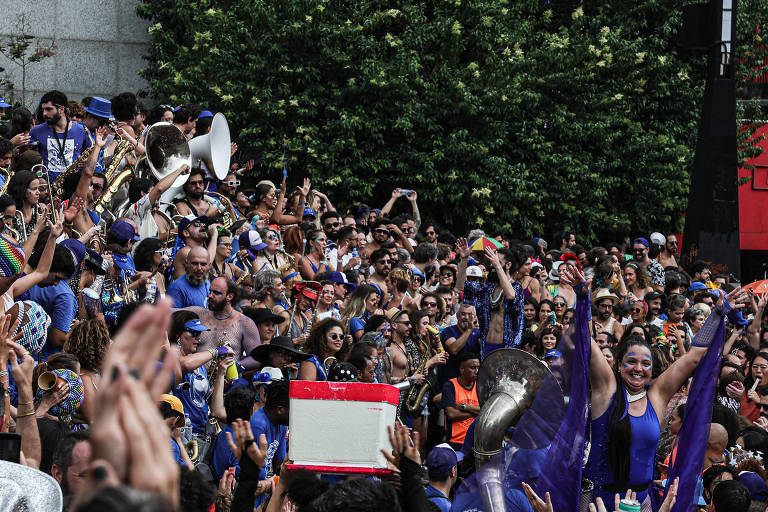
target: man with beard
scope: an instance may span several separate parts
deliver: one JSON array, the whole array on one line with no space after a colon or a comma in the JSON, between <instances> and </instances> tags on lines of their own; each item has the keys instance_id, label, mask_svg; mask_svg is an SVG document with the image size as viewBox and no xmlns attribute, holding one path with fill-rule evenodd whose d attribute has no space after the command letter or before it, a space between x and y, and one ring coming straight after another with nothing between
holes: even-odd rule
<instances>
[{"instance_id":1,"label":"man with beard","mask_svg":"<svg viewBox=\"0 0 768 512\"><path fill-rule=\"evenodd\" d=\"M625 329L613 316L613 309L618 304L619 300L617 296L613 294L605 288L601 288L592 299L592 303L597 309L597 316L593 318L593 329L595 333L607 332L620 339Z\"/></svg>"},{"instance_id":2,"label":"man with beard","mask_svg":"<svg viewBox=\"0 0 768 512\"><path fill-rule=\"evenodd\" d=\"M378 287L381 292L381 297L387 297L388 290L386 282L386 279L393 265L393 260L388 249L379 249L370 254L370 263L374 269L374 273L368 277L368 283Z\"/></svg>"},{"instance_id":3,"label":"man with beard","mask_svg":"<svg viewBox=\"0 0 768 512\"><path fill-rule=\"evenodd\" d=\"M30 143L39 143L38 149L49 172L49 177L51 181L58 177L74 161L79 157L83 150L90 146L90 140L81 124L72 122L69 118L67 112L67 98L62 92L54 90L46 93L42 96L40 106L44 123L37 125L30 130Z\"/></svg>"},{"instance_id":4,"label":"man with beard","mask_svg":"<svg viewBox=\"0 0 768 512\"><path fill-rule=\"evenodd\" d=\"M321 218L321 226L327 238L326 249L326 255L337 247L339 232L341 228L341 219L338 213L334 211L327 211L322 214Z\"/></svg>"},{"instance_id":5,"label":"man with beard","mask_svg":"<svg viewBox=\"0 0 768 512\"><path fill-rule=\"evenodd\" d=\"M173 261L173 278L177 279L183 275L186 265L186 260L191 249L196 248L202 248L206 250L208 254L208 263L213 262L218 244L218 224L213 224L206 227L207 217L194 217L190 215L180 221L178 227L179 236L185 245L177 251Z\"/></svg>"},{"instance_id":6,"label":"man with beard","mask_svg":"<svg viewBox=\"0 0 768 512\"><path fill-rule=\"evenodd\" d=\"M276 270L265 269L255 275L254 281L253 308L267 308L273 313L280 316L281 322L289 319L288 306L286 293L286 287L281 278L281 273Z\"/></svg>"},{"instance_id":7,"label":"man with beard","mask_svg":"<svg viewBox=\"0 0 768 512\"><path fill-rule=\"evenodd\" d=\"M387 352L391 365L390 383L395 384L405 381L407 379L412 380L412 384L420 384L424 378L424 374L415 374L417 366L414 362L414 350L419 353L411 337L412 328L410 320L406 310L399 310L393 309L388 314L392 327L392 337L390 345L387 348Z\"/></svg>"},{"instance_id":8,"label":"man with beard","mask_svg":"<svg viewBox=\"0 0 768 512\"><path fill-rule=\"evenodd\" d=\"M209 293L207 299L207 307L189 307L185 308L197 314L202 324L211 329L201 333L197 349L197 353L220 346L223 342L232 349L236 361L246 369L254 369L258 363L249 355L251 351L261 344L259 331L253 320L234 309L232 303L236 294L237 285L231 280L223 277L217 277L211 281ZM195 249L190 258L194 259L200 249Z\"/></svg>"},{"instance_id":9,"label":"man with beard","mask_svg":"<svg viewBox=\"0 0 768 512\"><path fill-rule=\"evenodd\" d=\"M665 269L670 267L679 268L679 263L676 256L678 249L678 242L675 234L671 234L666 237L664 245L656 260Z\"/></svg>"},{"instance_id":10,"label":"man with beard","mask_svg":"<svg viewBox=\"0 0 768 512\"><path fill-rule=\"evenodd\" d=\"M648 306L649 311L648 312L647 319L648 324L655 326L658 329L662 329L664 321L659 317L664 306L665 295L656 291L652 291L645 295L644 299Z\"/></svg>"},{"instance_id":11,"label":"man with beard","mask_svg":"<svg viewBox=\"0 0 768 512\"><path fill-rule=\"evenodd\" d=\"M475 304L480 331L481 358L485 357L491 352L499 348L515 348L520 346L524 327L523 305L524 293L520 284L514 281L511 276L525 262L525 256L519 250L503 248L497 251L490 248L484 249L487 261L485 265L489 270L486 282L466 282L467 261L471 251L465 238L457 240L457 254L461 259L458 270L457 289L464 289L464 300Z\"/></svg>"},{"instance_id":12,"label":"man with beard","mask_svg":"<svg viewBox=\"0 0 768 512\"><path fill-rule=\"evenodd\" d=\"M203 247L194 247L189 251L184 263L186 273L171 283L167 289L166 296L172 299L176 308L185 308L191 306L196 306L205 307L207 298L209 297L210 286L207 277L210 266L208 253Z\"/></svg>"},{"instance_id":13,"label":"man with beard","mask_svg":"<svg viewBox=\"0 0 768 512\"><path fill-rule=\"evenodd\" d=\"M480 333L479 329L474 328L475 310L474 306L469 303L463 303L460 307L457 316L457 324L446 328L441 333L441 340L446 350L449 354L449 358L445 365L441 370L439 382L441 385L451 379L459 376L459 356L465 353L477 353L479 350L479 339Z\"/></svg>"},{"instance_id":14,"label":"man with beard","mask_svg":"<svg viewBox=\"0 0 768 512\"><path fill-rule=\"evenodd\" d=\"M177 209L179 215L186 216L191 214L197 216L214 216L218 214L218 208L206 200L204 195L205 187L205 171L198 167L191 169L188 180L183 185L184 197L178 199L174 199L174 203Z\"/></svg>"},{"instance_id":15,"label":"man with beard","mask_svg":"<svg viewBox=\"0 0 768 512\"><path fill-rule=\"evenodd\" d=\"M51 475L60 485L65 505L64 510L68 509L67 505L86 483L86 479L91 460L91 447L89 430L72 431L64 436L57 444L53 453L51 471Z\"/></svg>"},{"instance_id":16,"label":"man with beard","mask_svg":"<svg viewBox=\"0 0 768 512\"><path fill-rule=\"evenodd\" d=\"M373 240L367 244L365 250L369 258L372 253L381 248L389 241L391 236L395 240L398 245L406 249L412 255L414 250L400 229L389 219L385 218L378 218L371 228L372 232Z\"/></svg>"}]
</instances>

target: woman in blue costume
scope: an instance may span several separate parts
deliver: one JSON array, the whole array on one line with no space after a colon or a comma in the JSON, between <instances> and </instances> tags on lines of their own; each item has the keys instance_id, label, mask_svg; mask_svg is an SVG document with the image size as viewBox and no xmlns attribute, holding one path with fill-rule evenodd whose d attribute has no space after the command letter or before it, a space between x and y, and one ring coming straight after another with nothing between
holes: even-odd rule
<instances>
[{"instance_id":1,"label":"woman in blue costume","mask_svg":"<svg viewBox=\"0 0 768 512\"><path fill-rule=\"evenodd\" d=\"M324 363L327 358L334 357L338 361L344 361L351 348L351 342L344 333L342 325L339 321L329 318L316 323L311 330L307 347L307 351L313 354L311 358L301 362L298 380L326 381L327 377Z\"/></svg>"},{"instance_id":2,"label":"woman in blue costume","mask_svg":"<svg viewBox=\"0 0 768 512\"><path fill-rule=\"evenodd\" d=\"M618 349L616 371L612 370L595 341L591 341L590 367L591 401L591 447L584 476L595 483L595 496L601 496L606 503L612 503L615 493L623 494L630 488L637 493L637 499L642 503L646 500L653 477L654 461L660 433L660 419L671 397L693 372L712 342L722 317L730 310L729 299L732 304L743 301L744 294L738 289L730 293L725 301L721 297L709 318L694 339L690 350L651 383L653 368L650 345L642 337L629 337ZM649 503L644 503L644 509L649 509Z\"/></svg>"}]
</instances>

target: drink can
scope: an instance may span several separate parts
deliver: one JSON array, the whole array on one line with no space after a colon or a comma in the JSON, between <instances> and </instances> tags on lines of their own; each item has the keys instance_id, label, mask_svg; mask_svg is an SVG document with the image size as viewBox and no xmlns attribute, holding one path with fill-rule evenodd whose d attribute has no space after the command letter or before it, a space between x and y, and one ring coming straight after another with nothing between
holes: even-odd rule
<instances>
[{"instance_id":1,"label":"drink can","mask_svg":"<svg viewBox=\"0 0 768 512\"><path fill-rule=\"evenodd\" d=\"M641 504L637 500L633 499L621 499L618 510L620 511L633 512L640 512L641 508Z\"/></svg>"},{"instance_id":2,"label":"drink can","mask_svg":"<svg viewBox=\"0 0 768 512\"><path fill-rule=\"evenodd\" d=\"M239 376L239 374L236 363L232 363L231 365L227 367L226 374L226 378L229 382L230 381L237 379Z\"/></svg>"}]
</instances>

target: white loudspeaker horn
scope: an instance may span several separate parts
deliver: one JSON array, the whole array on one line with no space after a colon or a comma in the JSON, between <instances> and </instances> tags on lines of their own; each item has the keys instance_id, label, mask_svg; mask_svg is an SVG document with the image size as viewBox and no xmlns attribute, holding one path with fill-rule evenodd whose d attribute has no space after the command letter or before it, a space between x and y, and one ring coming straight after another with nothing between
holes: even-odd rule
<instances>
[{"instance_id":1,"label":"white loudspeaker horn","mask_svg":"<svg viewBox=\"0 0 768 512\"><path fill-rule=\"evenodd\" d=\"M229 172L229 168L231 152L231 142L229 129L225 116L221 113L217 113L214 117L209 133L194 138L189 141L189 147L193 162L200 158L212 163L214 173L219 180L223 180Z\"/></svg>"}]
</instances>

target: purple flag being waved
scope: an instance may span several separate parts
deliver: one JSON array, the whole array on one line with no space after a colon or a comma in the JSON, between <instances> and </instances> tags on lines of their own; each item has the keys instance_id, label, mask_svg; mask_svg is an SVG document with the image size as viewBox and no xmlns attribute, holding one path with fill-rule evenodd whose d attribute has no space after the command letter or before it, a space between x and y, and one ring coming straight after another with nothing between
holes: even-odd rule
<instances>
[{"instance_id":1,"label":"purple flag being waved","mask_svg":"<svg viewBox=\"0 0 768 512\"><path fill-rule=\"evenodd\" d=\"M699 497L695 495L698 478L703 468L704 456L708 442L714 397L718 380L725 335L724 315L728 306L716 307L694 338L691 345L709 348L694 372L682 423L678 437L676 457L669 471L667 489L676 478L680 477L677 498L673 512L694 512Z\"/></svg>"},{"instance_id":2,"label":"purple flag being waved","mask_svg":"<svg viewBox=\"0 0 768 512\"><path fill-rule=\"evenodd\" d=\"M554 511L573 511L578 510L582 479L582 467L588 409L587 405L591 340L589 329L590 303L589 294L585 292L578 296L575 316L571 322L571 327L561 341L560 348L565 357L564 366L570 369L569 389L564 391L570 397L564 418L553 440L541 469L536 488L537 494L542 496L549 491Z\"/></svg>"}]
</instances>

